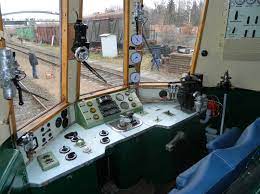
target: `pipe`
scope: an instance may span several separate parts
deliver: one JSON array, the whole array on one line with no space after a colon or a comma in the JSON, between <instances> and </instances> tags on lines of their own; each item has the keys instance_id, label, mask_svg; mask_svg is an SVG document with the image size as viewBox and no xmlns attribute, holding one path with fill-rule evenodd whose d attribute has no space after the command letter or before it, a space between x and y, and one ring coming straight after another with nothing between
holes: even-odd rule
<instances>
[{"instance_id":1,"label":"pipe","mask_svg":"<svg viewBox=\"0 0 260 194\"><path fill-rule=\"evenodd\" d=\"M225 115L226 109L227 99L227 95L225 92L224 97L223 108L222 115L221 126L220 131L220 135L222 135L224 131L224 125Z\"/></svg>"}]
</instances>

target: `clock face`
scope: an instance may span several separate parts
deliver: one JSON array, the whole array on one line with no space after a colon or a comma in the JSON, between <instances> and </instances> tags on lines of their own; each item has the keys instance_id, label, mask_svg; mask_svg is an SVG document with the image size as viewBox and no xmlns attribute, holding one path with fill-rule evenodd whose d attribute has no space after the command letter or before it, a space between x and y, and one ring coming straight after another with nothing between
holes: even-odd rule
<instances>
[{"instance_id":1,"label":"clock face","mask_svg":"<svg viewBox=\"0 0 260 194\"><path fill-rule=\"evenodd\" d=\"M136 83L138 83L140 80L140 74L135 72L136 73L132 73L130 76L131 82Z\"/></svg>"},{"instance_id":2,"label":"clock face","mask_svg":"<svg viewBox=\"0 0 260 194\"><path fill-rule=\"evenodd\" d=\"M132 44L136 46L140 46L142 44L143 40L142 35L136 35L136 34L132 36L131 39Z\"/></svg>"},{"instance_id":3,"label":"clock face","mask_svg":"<svg viewBox=\"0 0 260 194\"><path fill-rule=\"evenodd\" d=\"M136 64L141 62L142 61L142 57L140 53L136 52L134 53L132 53L130 58L132 63Z\"/></svg>"},{"instance_id":4,"label":"clock face","mask_svg":"<svg viewBox=\"0 0 260 194\"><path fill-rule=\"evenodd\" d=\"M253 4L257 1L255 0L247 0L247 3L249 4Z\"/></svg>"},{"instance_id":5,"label":"clock face","mask_svg":"<svg viewBox=\"0 0 260 194\"><path fill-rule=\"evenodd\" d=\"M235 0L236 4L239 5L240 5L244 4L245 0Z\"/></svg>"}]
</instances>

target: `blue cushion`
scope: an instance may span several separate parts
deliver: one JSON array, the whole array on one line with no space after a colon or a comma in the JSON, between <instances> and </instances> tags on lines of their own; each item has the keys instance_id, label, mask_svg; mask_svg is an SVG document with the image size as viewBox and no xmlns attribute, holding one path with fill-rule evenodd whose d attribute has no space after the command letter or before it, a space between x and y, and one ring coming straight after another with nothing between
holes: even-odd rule
<instances>
[{"instance_id":1,"label":"blue cushion","mask_svg":"<svg viewBox=\"0 0 260 194\"><path fill-rule=\"evenodd\" d=\"M243 167L249 156L260 144L260 119L257 119L256 121L246 128L246 129L237 141L234 146L226 149L218 149L214 151L200 161L192 167L185 172L181 174L179 178L177 178L176 182L178 191L175 189L171 194L175 193L182 194L196 194L211 193L215 194L220 193L226 189L234 180L238 176L239 170Z\"/></svg>"},{"instance_id":2,"label":"blue cushion","mask_svg":"<svg viewBox=\"0 0 260 194\"><path fill-rule=\"evenodd\" d=\"M185 187L188 183L194 174L197 170L197 169L199 166L202 161L203 163L204 158L198 162L188 169L180 174L178 176L176 179L176 186L178 190L179 188L179 190Z\"/></svg>"},{"instance_id":3,"label":"blue cushion","mask_svg":"<svg viewBox=\"0 0 260 194\"><path fill-rule=\"evenodd\" d=\"M211 152L217 149L221 149L230 147L234 145L240 136L241 134L241 130L238 128L234 127L234 128L229 129L225 131L225 133L220 136L219 136L215 139L207 144L207 146L206 146L209 152Z\"/></svg>"}]
</instances>

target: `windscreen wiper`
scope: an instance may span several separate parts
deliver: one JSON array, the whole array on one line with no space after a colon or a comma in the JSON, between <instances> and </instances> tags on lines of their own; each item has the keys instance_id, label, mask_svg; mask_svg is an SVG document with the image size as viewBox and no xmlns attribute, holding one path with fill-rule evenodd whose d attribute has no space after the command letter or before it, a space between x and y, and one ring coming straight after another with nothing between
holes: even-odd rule
<instances>
[{"instance_id":1,"label":"windscreen wiper","mask_svg":"<svg viewBox=\"0 0 260 194\"><path fill-rule=\"evenodd\" d=\"M107 82L98 72L85 61L83 61L82 64L93 74L98 78L103 81L103 82L107 84Z\"/></svg>"}]
</instances>

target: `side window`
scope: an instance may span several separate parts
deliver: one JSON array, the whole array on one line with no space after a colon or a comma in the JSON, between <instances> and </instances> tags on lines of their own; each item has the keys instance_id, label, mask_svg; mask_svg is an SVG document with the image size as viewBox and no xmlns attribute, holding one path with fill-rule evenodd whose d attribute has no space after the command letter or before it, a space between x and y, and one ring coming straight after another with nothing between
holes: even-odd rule
<instances>
[{"instance_id":1,"label":"side window","mask_svg":"<svg viewBox=\"0 0 260 194\"><path fill-rule=\"evenodd\" d=\"M116 0L112 1L102 0L98 0L94 1L84 0L83 19L84 23L88 24L88 39L90 43L90 52L89 54L88 65L94 69L94 72L87 67L83 65L81 67L81 78L80 85L81 83L80 92L81 95L92 93L98 91L115 87L123 85L123 49L124 37L123 33L124 29L123 20L123 0Z\"/></svg>"},{"instance_id":2,"label":"side window","mask_svg":"<svg viewBox=\"0 0 260 194\"><path fill-rule=\"evenodd\" d=\"M144 0L144 4L145 14L148 19L145 25L144 35L147 41L145 45L145 50L141 67L141 82L169 82L180 78L183 73L187 73L190 69L190 65L193 54L196 39L201 15L204 5L204 0L158 0L156 1Z\"/></svg>"},{"instance_id":3,"label":"side window","mask_svg":"<svg viewBox=\"0 0 260 194\"><path fill-rule=\"evenodd\" d=\"M60 0L51 0L51 7L48 0L28 0L28 2L17 0L0 0L2 13L4 22L4 29L6 36L6 46L13 51L17 62L21 71L24 71L24 75L20 79L20 84L23 90L23 97L24 105L20 107L18 96L14 99L15 112L18 129L37 116L61 102L60 90L61 82L60 44Z\"/></svg>"}]
</instances>

